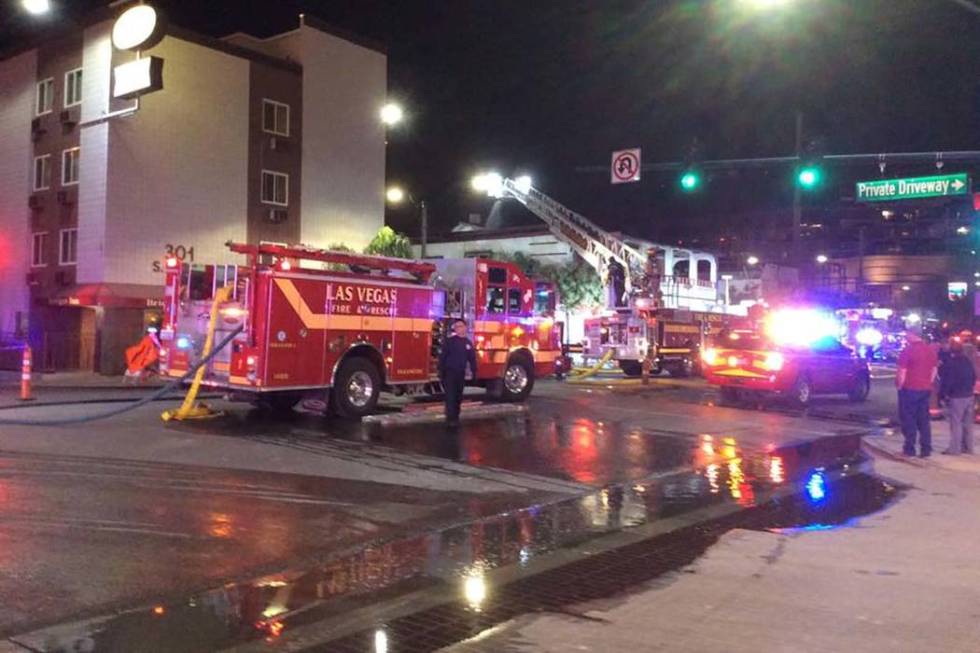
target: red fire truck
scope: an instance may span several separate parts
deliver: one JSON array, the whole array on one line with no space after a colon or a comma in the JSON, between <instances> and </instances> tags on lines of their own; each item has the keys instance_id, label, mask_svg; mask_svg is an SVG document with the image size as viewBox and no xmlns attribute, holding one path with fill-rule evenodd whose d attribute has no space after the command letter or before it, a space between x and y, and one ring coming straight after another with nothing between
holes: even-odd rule
<instances>
[{"instance_id":1,"label":"red fire truck","mask_svg":"<svg viewBox=\"0 0 980 653\"><path fill-rule=\"evenodd\" d=\"M418 261L361 255L296 246L227 244L231 250L248 258L246 265L203 265L167 258L160 368L171 377L183 376L200 357L208 327L211 303L219 287L231 286L231 299L220 307L215 343L242 327L242 331L206 366L204 385L226 389L232 398L249 400L274 409L289 409L307 397L323 399L337 414L356 418L374 410L381 390L410 395L441 392L436 367L441 345L454 319L466 320L477 351L478 370L471 384L486 388L490 396L507 401L521 401L530 394L536 377L552 373L560 352L560 325L552 320L556 293L553 284L528 278L515 264L483 259L445 259Z\"/></svg>"}]
</instances>

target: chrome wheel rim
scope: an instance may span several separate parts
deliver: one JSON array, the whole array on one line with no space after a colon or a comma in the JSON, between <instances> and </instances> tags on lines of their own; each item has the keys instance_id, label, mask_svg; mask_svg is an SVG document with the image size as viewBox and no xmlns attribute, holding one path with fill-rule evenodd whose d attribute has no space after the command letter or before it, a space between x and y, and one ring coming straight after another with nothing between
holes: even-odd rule
<instances>
[{"instance_id":1,"label":"chrome wheel rim","mask_svg":"<svg viewBox=\"0 0 980 653\"><path fill-rule=\"evenodd\" d=\"M807 403L810 397L810 390L809 386L807 382L803 381L800 385L798 389L798 398L801 403Z\"/></svg>"},{"instance_id":2,"label":"chrome wheel rim","mask_svg":"<svg viewBox=\"0 0 980 653\"><path fill-rule=\"evenodd\" d=\"M347 395L351 404L357 407L363 407L368 404L373 394L373 382L369 374L363 371L356 371L351 376L347 385Z\"/></svg>"},{"instance_id":3,"label":"chrome wheel rim","mask_svg":"<svg viewBox=\"0 0 980 653\"><path fill-rule=\"evenodd\" d=\"M507 389L510 393L517 394L524 390L528 383L528 376L526 371L523 366L515 364L507 368L504 377L504 383Z\"/></svg>"}]
</instances>

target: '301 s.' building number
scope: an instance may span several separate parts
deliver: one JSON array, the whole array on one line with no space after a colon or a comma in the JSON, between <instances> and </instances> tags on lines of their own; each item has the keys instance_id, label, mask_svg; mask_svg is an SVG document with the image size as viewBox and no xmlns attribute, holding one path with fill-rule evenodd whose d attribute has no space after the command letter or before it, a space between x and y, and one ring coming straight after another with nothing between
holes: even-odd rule
<instances>
[{"instance_id":1,"label":"'301 s.' building number","mask_svg":"<svg viewBox=\"0 0 980 653\"><path fill-rule=\"evenodd\" d=\"M165 253L167 257L175 256L179 259L186 262L194 262L194 246L187 247L181 244L173 244L169 243L165 245ZM164 272L164 264L159 260L152 261L152 272Z\"/></svg>"}]
</instances>

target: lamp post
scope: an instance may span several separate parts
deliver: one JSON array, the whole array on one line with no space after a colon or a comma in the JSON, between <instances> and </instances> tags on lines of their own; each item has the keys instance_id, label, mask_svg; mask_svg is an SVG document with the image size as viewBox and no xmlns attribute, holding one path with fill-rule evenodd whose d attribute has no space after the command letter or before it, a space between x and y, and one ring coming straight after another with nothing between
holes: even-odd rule
<instances>
[{"instance_id":1,"label":"lamp post","mask_svg":"<svg viewBox=\"0 0 980 653\"><path fill-rule=\"evenodd\" d=\"M385 196L388 203L393 205L397 205L406 201L419 208L421 226L420 249L420 258L426 258L427 250L428 223L427 208L425 200L416 200L411 194L406 192L401 188L397 186L387 188Z\"/></svg>"}]
</instances>

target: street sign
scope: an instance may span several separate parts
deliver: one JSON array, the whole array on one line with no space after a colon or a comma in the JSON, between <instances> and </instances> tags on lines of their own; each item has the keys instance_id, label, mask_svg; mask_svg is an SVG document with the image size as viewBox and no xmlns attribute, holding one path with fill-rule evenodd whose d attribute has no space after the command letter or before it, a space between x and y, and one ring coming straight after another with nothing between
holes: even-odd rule
<instances>
[{"instance_id":1,"label":"street sign","mask_svg":"<svg viewBox=\"0 0 980 653\"><path fill-rule=\"evenodd\" d=\"M640 181L640 174L641 152L640 148L612 152L611 175L611 183L616 184L634 182Z\"/></svg>"},{"instance_id":2,"label":"street sign","mask_svg":"<svg viewBox=\"0 0 980 653\"><path fill-rule=\"evenodd\" d=\"M855 200L868 202L881 201L895 201L908 199L925 198L965 195L970 192L970 179L967 173L923 177L857 182Z\"/></svg>"}]
</instances>

